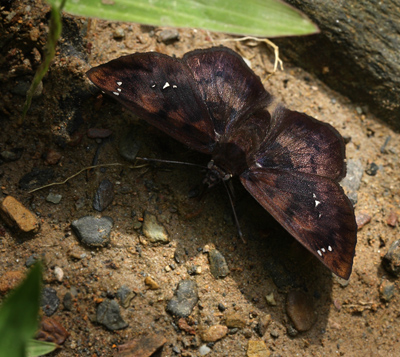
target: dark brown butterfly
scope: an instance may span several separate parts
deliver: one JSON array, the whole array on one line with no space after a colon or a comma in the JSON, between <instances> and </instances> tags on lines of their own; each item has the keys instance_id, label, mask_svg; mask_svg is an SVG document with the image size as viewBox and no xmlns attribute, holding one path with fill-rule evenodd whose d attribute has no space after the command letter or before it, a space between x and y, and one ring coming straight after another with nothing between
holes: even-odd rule
<instances>
[{"instance_id":1,"label":"dark brown butterfly","mask_svg":"<svg viewBox=\"0 0 400 357\"><path fill-rule=\"evenodd\" d=\"M331 125L319 121L307 115L278 106L271 115L266 109L273 99L264 88L259 78L245 63L242 58L230 49L219 47L186 53L182 59L173 58L159 53L138 53L118 58L87 71L88 78L99 88L116 99L138 116L193 149L212 156L206 180L210 186L238 174L242 183L255 199L292 235L338 276L347 279L351 273L355 249L357 228L352 205L337 182L345 176L345 149L342 137Z\"/></svg>"}]
</instances>

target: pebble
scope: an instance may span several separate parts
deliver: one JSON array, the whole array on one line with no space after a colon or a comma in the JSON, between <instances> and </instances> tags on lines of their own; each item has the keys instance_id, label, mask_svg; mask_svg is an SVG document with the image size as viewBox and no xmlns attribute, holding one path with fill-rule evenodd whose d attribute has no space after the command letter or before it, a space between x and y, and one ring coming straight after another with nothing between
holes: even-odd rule
<instances>
[{"instance_id":1,"label":"pebble","mask_svg":"<svg viewBox=\"0 0 400 357\"><path fill-rule=\"evenodd\" d=\"M55 266L54 269L54 275L56 279L58 282L62 282L64 276L64 272L63 272L62 268L61 268L57 266Z\"/></svg>"},{"instance_id":2,"label":"pebble","mask_svg":"<svg viewBox=\"0 0 400 357\"><path fill-rule=\"evenodd\" d=\"M25 190L28 190L46 185L47 184L54 178L54 170L51 168L41 169L36 167L32 169L32 171L26 174L19 180L19 187Z\"/></svg>"},{"instance_id":3,"label":"pebble","mask_svg":"<svg viewBox=\"0 0 400 357\"><path fill-rule=\"evenodd\" d=\"M170 28L172 29L165 29L160 32L157 37L157 40L160 42L167 43L180 40L179 39L179 33L177 29L176 29Z\"/></svg>"},{"instance_id":4,"label":"pebble","mask_svg":"<svg viewBox=\"0 0 400 357\"><path fill-rule=\"evenodd\" d=\"M395 284L385 279L386 280L383 280L379 288L379 291L380 297L383 301L388 302L394 297L395 289Z\"/></svg>"},{"instance_id":5,"label":"pebble","mask_svg":"<svg viewBox=\"0 0 400 357\"><path fill-rule=\"evenodd\" d=\"M63 300L63 302L64 310L69 311L71 311L73 306L73 297L71 293L69 292L68 292L64 295Z\"/></svg>"},{"instance_id":6,"label":"pebble","mask_svg":"<svg viewBox=\"0 0 400 357\"><path fill-rule=\"evenodd\" d=\"M90 247L103 247L109 244L110 238L111 230L113 226L113 222L112 218L108 217L104 217L98 218L91 216L86 216L72 222L71 226L80 241L84 244Z\"/></svg>"},{"instance_id":7,"label":"pebble","mask_svg":"<svg viewBox=\"0 0 400 357\"><path fill-rule=\"evenodd\" d=\"M361 211L356 214L356 219L357 229L359 230L362 228L371 221L372 217L368 212L364 211Z\"/></svg>"},{"instance_id":8,"label":"pebble","mask_svg":"<svg viewBox=\"0 0 400 357\"><path fill-rule=\"evenodd\" d=\"M270 314L266 314L268 315L261 316L259 319L256 330L260 337L263 337L267 331L268 326L270 325L271 319L272 319Z\"/></svg>"},{"instance_id":9,"label":"pebble","mask_svg":"<svg viewBox=\"0 0 400 357\"><path fill-rule=\"evenodd\" d=\"M211 352L212 350L207 345L203 344L204 345L200 346L199 351L200 356L204 356Z\"/></svg>"},{"instance_id":10,"label":"pebble","mask_svg":"<svg viewBox=\"0 0 400 357\"><path fill-rule=\"evenodd\" d=\"M218 306L218 310L222 312L223 312L227 309L226 306L225 306L221 303L219 303Z\"/></svg>"},{"instance_id":11,"label":"pebble","mask_svg":"<svg viewBox=\"0 0 400 357\"><path fill-rule=\"evenodd\" d=\"M0 154L0 158L6 162L10 162L19 160L21 157L23 153L23 149L21 148L15 148L10 151L2 151Z\"/></svg>"},{"instance_id":12,"label":"pebble","mask_svg":"<svg viewBox=\"0 0 400 357\"><path fill-rule=\"evenodd\" d=\"M194 281L190 280L183 280L180 281L172 299L168 303L166 310L170 313L175 316L182 317L188 317L191 313L194 307L198 301L198 292L197 285Z\"/></svg>"},{"instance_id":13,"label":"pebble","mask_svg":"<svg viewBox=\"0 0 400 357\"><path fill-rule=\"evenodd\" d=\"M141 146L140 142L136 140L137 136L137 129L134 127L130 127L126 132L126 134L122 136L121 140L119 142L119 152L122 157L126 160L131 162L135 162L136 157L139 150Z\"/></svg>"},{"instance_id":14,"label":"pebble","mask_svg":"<svg viewBox=\"0 0 400 357\"><path fill-rule=\"evenodd\" d=\"M375 176L377 173L379 169L379 166L373 162L372 162L368 168L367 168L365 172L370 176Z\"/></svg>"},{"instance_id":15,"label":"pebble","mask_svg":"<svg viewBox=\"0 0 400 357\"><path fill-rule=\"evenodd\" d=\"M25 265L28 269L29 268L38 260L39 260L39 256L38 254L34 254L29 257L28 258L25 263Z\"/></svg>"},{"instance_id":16,"label":"pebble","mask_svg":"<svg viewBox=\"0 0 400 357\"><path fill-rule=\"evenodd\" d=\"M128 327L128 323L124 321L120 313L120 309L118 303L114 300L106 299L98 305L96 313L96 318L97 322L103 325L110 330L119 330Z\"/></svg>"},{"instance_id":17,"label":"pebble","mask_svg":"<svg viewBox=\"0 0 400 357\"><path fill-rule=\"evenodd\" d=\"M52 318L43 316L41 320L39 330L36 335L35 339L47 342L51 342L57 344L55 345L60 345L64 343L67 338L70 334L66 330L59 322Z\"/></svg>"},{"instance_id":18,"label":"pebble","mask_svg":"<svg viewBox=\"0 0 400 357\"><path fill-rule=\"evenodd\" d=\"M349 197L353 204L357 203L358 197L357 192L359 189L364 171L363 165L360 160L347 159L347 172L346 176L340 183L343 187L347 189Z\"/></svg>"},{"instance_id":19,"label":"pebble","mask_svg":"<svg viewBox=\"0 0 400 357\"><path fill-rule=\"evenodd\" d=\"M12 227L16 227L21 233L25 233L34 234L38 232L40 227L39 221L35 215L31 212L20 202L12 196L8 196L0 203L0 215L8 226Z\"/></svg>"},{"instance_id":20,"label":"pebble","mask_svg":"<svg viewBox=\"0 0 400 357\"><path fill-rule=\"evenodd\" d=\"M296 290L292 290L287 294L286 311L288 315L292 321L294 326L297 330L301 332L309 330L313 326L316 321L316 317L313 304L311 297L302 291Z\"/></svg>"},{"instance_id":21,"label":"pebble","mask_svg":"<svg viewBox=\"0 0 400 357\"><path fill-rule=\"evenodd\" d=\"M246 325L246 320L240 315L236 313L231 313L227 315L226 316L225 323L227 327L232 328L237 328L241 329L245 327Z\"/></svg>"},{"instance_id":22,"label":"pebble","mask_svg":"<svg viewBox=\"0 0 400 357\"><path fill-rule=\"evenodd\" d=\"M58 298L56 290L50 287L44 287L42 291L41 306L41 307L43 311L46 316L50 316L54 314L58 307L60 302L60 299Z\"/></svg>"},{"instance_id":23,"label":"pebble","mask_svg":"<svg viewBox=\"0 0 400 357\"><path fill-rule=\"evenodd\" d=\"M274 331L273 329L270 333L271 337L275 339L279 338L279 333L278 331L274 329Z\"/></svg>"},{"instance_id":24,"label":"pebble","mask_svg":"<svg viewBox=\"0 0 400 357\"><path fill-rule=\"evenodd\" d=\"M386 221L387 225L392 226L390 227L395 227L397 225L398 221L398 215L395 211L391 210L389 214Z\"/></svg>"},{"instance_id":25,"label":"pebble","mask_svg":"<svg viewBox=\"0 0 400 357\"><path fill-rule=\"evenodd\" d=\"M0 294L4 294L13 289L21 282L24 277L24 273L21 271L8 271L3 274L0 279Z\"/></svg>"},{"instance_id":26,"label":"pebble","mask_svg":"<svg viewBox=\"0 0 400 357\"><path fill-rule=\"evenodd\" d=\"M189 275L201 275L202 271L202 267L199 265L192 265L188 267L187 266L187 271Z\"/></svg>"},{"instance_id":27,"label":"pebble","mask_svg":"<svg viewBox=\"0 0 400 357\"><path fill-rule=\"evenodd\" d=\"M57 194L50 192L46 198L46 201L55 204L59 204L62 198L62 196L61 194Z\"/></svg>"},{"instance_id":28,"label":"pebble","mask_svg":"<svg viewBox=\"0 0 400 357\"><path fill-rule=\"evenodd\" d=\"M51 149L50 149L46 152L45 157L45 164L48 165L55 165L61 160L62 156L60 153L55 150Z\"/></svg>"},{"instance_id":29,"label":"pebble","mask_svg":"<svg viewBox=\"0 0 400 357\"><path fill-rule=\"evenodd\" d=\"M293 337L297 336L298 334L298 332L290 323L287 327L287 332L288 336Z\"/></svg>"},{"instance_id":30,"label":"pebble","mask_svg":"<svg viewBox=\"0 0 400 357\"><path fill-rule=\"evenodd\" d=\"M148 275L145 279L145 283L149 288L151 290L156 290L160 288L159 284L152 278L149 276Z\"/></svg>"},{"instance_id":31,"label":"pebble","mask_svg":"<svg viewBox=\"0 0 400 357\"><path fill-rule=\"evenodd\" d=\"M113 201L115 196L114 193L114 187L112 183L107 179L103 179L100 183L95 193L93 201L93 208L98 211L101 212L105 210Z\"/></svg>"},{"instance_id":32,"label":"pebble","mask_svg":"<svg viewBox=\"0 0 400 357\"><path fill-rule=\"evenodd\" d=\"M209 253L210 271L215 278L222 278L226 277L229 273L229 268L223 255L216 249L213 249L209 251Z\"/></svg>"},{"instance_id":33,"label":"pebble","mask_svg":"<svg viewBox=\"0 0 400 357\"><path fill-rule=\"evenodd\" d=\"M390 247L388 251L383 258L382 263L383 266L387 272L397 277L400 277L400 240L396 240Z\"/></svg>"},{"instance_id":34,"label":"pebble","mask_svg":"<svg viewBox=\"0 0 400 357\"><path fill-rule=\"evenodd\" d=\"M271 306L275 306L277 305L276 301L274 297L274 293L271 293L265 296L265 297L267 304Z\"/></svg>"},{"instance_id":35,"label":"pebble","mask_svg":"<svg viewBox=\"0 0 400 357\"><path fill-rule=\"evenodd\" d=\"M127 308L130 306L131 302L136 295L137 294L130 289L130 288L125 285L122 285L118 290L116 294L116 295L119 300L122 307Z\"/></svg>"},{"instance_id":36,"label":"pebble","mask_svg":"<svg viewBox=\"0 0 400 357\"><path fill-rule=\"evenodd\" d=\"M166 230L157 220L156 216L147 212L145 212L144 216L143 227L143 231L144 235L148 238L151 243L160 243L165 244L169 242L170 241Z\"/></svg>"},{"instance_id":37,"label":"pebble","mask_svg":"<svg viewBox=\"0 0 400 357\"><path fill-rule=\"evenodd\" d=\"M122 345L117 346L118 350L116 356L135 357L146 357L157 356L161 355L156 351L161 351L163 345L167 342L166 338L159 333L153 333L149 332L142 335L137 338Z\"/></svg>"},{"instance_id":38,"label":"pebble","mask_svg":"<svg viewBox=\"0 0 400 357\"><path fill-rule=\"evenodd\" d=\"M270 356L270 352L264 342L265 341L257 340L251 340L248 342L247 353L247 357L268 357Z\"/></svg>"},{"instance_id":39,"label":"pebble","mask_svg":"<svg viewBox=\"0 0 400 357\"><path fill-rule=\"evenodd\" d=\"M214 342L219 340L226 336L228 332L228 330L227 326L221 325L214 325L202 332L201 336L203 341L208 342Z\"/></svg>"},{"instance_id":40,"label":"pebble","mask_svg":"<svg viewBox=\"0 0 400 357\"><path fill-rule=\"evenodd\" d=\"M125 34L124 29L120 28L120 27L116 28L115 28L113 32L113 38L117 40L120 40L124 38L125 36Z\"/></svg>"},{"instance_id":41,"label":"pebble","mask_svg":"<svg viewBox=\"0 0 400 357\"><path fill-rule=\"evenodd\" d=\"M177 264L181 264L185 262L186 261L186 257L185 250L181 247L177 247L174 252L174 259Z\"/></svg>"},{"instance_id":42,"label":"pebble","mask_svg":"<svg viewBox=\"0 0 400 357\"><path fill-rule=\"evenodd\" d=\"M108 137L112 135L113 131L109 129L95 128L89 128L87 132L87 136L90 138L95 139L99 139L97 138L103 139Z\"/></svg>"}]
</instances>

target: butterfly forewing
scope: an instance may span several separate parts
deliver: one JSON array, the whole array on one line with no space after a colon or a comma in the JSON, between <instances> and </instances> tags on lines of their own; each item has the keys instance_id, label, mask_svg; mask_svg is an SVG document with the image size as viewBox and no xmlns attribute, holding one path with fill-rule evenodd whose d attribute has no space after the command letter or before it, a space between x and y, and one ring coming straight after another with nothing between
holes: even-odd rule
<instances>
[{"instance_id":1,"label":"butterfly forewing","mask_svg":"<svg viewBox=\"0 0 400 357\"><path fill-rule=\"evenodd\" d=\"M337 275L346 279L350 276L356 242L356 226L353 207L341 188L339 184L328 178L310 174L299 173L283 170L252 167L241 175L241 181L245 187L268 212L292 235Z\"/></svg>"},{"instance_id":2,"label":"butterfly forewing","mask_svg":"<svg viewBox=\"0 0 400 357\"><path fill-rule=\"evenodd\" d=\"M157 53L139 53L131 55L124 56L89 70L87 74L90 80L99 88L116 99L138 116L181 142L198 151L206 153L211 153L215 140L214 126L196 83L189 68L181 60Z\"/></svg>"},{"instance_id":3,"label":"butterfly forewing","mask_svg":"<svg viewBox=\"0 0 400 357\"><path fill-rule=\"evenodd\" d=\"M197 50L187 53L183 58L191 70L213 121L215 130L218 135L231 131L233 125L244 120L255 111L268 105L272 99L271 95L265 90L259 77L247 66L242 57L230 49L221 47L204 50Z\"/></svg>"}]
</instances>

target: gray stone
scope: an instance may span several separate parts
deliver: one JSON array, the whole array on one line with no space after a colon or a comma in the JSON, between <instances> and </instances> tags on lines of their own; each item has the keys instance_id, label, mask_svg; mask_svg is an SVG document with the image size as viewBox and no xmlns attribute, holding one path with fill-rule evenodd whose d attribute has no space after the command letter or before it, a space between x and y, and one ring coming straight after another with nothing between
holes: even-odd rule
<instances>
[{"instance_id":1,"label":"gray stone","mask_svg":"<svg viewBox=\"0 0 400 357\"><path fill-rule=\"evenodd\" d=\"M190 280L183 280L179 282L179 283L174 296L169 302L166 309L168 312L175 316L182 317L188 317L191 313L194 307L198 301L198 293L197 286L195 282Z\"/></svg>"},{"instance_id":2,"label":"gray stone","mask_svg":"<svg viewBox=\"0 0 400 357\"><path fill-rule=\"evenodd\" d=\"M64 295L63 300L63 305L65 310L67 311L71 311L72 309L73 303L72 301L73 297L71 293L72 292L68 292Z\"/></svg>"},{"instance_id":3,"label":"gray stone","mask_svg":"<svg viewBox=\"0 0 400 357\"><path fill-rule=\"evenodd\" d=\"M112 202L114 199L114 187L112 183L107 179L103 179L100 183L96 192L94 196L93 203L93 208L98 211L101 212L105 210Z\"/></svg>"},{"instance_id":4,"label":"gray stone","mask_svg":"<svg viewBox=\"0 0 400 357\"><path fill-rule=\"evenodd\" d=\"M382 263L382 264L386 271L393 275L397 277L400 277L400 240L396 240L390 247L388 251L383 258Z\"/></svg>"},{"instance_id":5,"label":"gray stone","mask_svg":"<svg viewBox=\"0 0 400 357\"><path fill-rule=\"evenodd\" d=\"M46 201L51 203L56 204L60 203L61 199L62 199L62 195L61 194L57 194L50 192L46 198Z\"/></svg>"},{"instance_id":6,"label":"gray stone","mask_svg":"<svg viewBox=\"0 0 400 357\"><path fill-rule=\"evenodd\" d=\"M155 216L147 212L145 212L144 216L143 227L143 231L144 235L148 238L151 243L160 243L165 244L169 242L169 239L168 234L165 228L160 224Z\"/></svg>"},{"instance_id":7,"label":"gray stone","mask_svg":"<svg viewBox=\"0 0 400 357\"><path fill-rule=\"evenodd\" d=\"M158 35L158 38L157 38L159 42L168 43L179 40L179 34L178 30L173 28L168 28L170 29L165 29L161 31Z\"/></svg>"},{"instance_id":8,"label":"gray stone","mask_svg":"<svg viewBox=\"0 0 400 357\"><path fill-rule=\"evenodd\" d=\"M214 249L209 252L210 270L213 276L218 279L218 278L222 278L226 277L229 273L229 268L224 257L218 250Z\"/></svg>"},{"instance_id":9,"label":"gray stone","mask_svg":"<svg viewBox=\"0 0 400 357\"><path fill-rule=\"evenodd\" d=\"M136 295L137 294L130 289L130 288L125 285L124 285L122 286L121 286L116 295L120 302L122 307L127 308L129 307L132 300Z\"/></svg>"},{"instance_id":10,"label":"gray stone","mask_svg":"<svg viewBox=\"0 0 400 357\"><path fill-rule=\"evenodd\" d=\"M349 199L351 200L353 204L357 203L358 197L357 192L360 186L362 177L364 172L364 168L360 160L349 159L347 162L347 170L346 177L340 182L341 186L345 188L347 191Z\"/></svg>"},{"instance_id":11,"label":"gray stone","mask_svg":"<svg viewBox=\"0 0 400 357\"><path fill-rule=\"evenodd\" d=\"M71 226L80 241L84 244L90 247L103 247L109 244L111 230L113 226L113 222L112 218L108 217L104 217L98 218L91 216L86 216L72 222Z\"/></svg>"},{"instance_id":12,"label":"gray stone","mask_svg":"<svg viewBox=\"0 0 400 357\"><path fill-rule=\"evenodd\" d=\"M379 288L380 297L383 301L388 302L394 297L395 289L396 288L395 284L385 279L386 280L383 280Z\"/></svg>"},{"instance_id":13,"label":"gray stone","mask_svg":"<svg viewBox=\"0 0 400 357\"><path fill-rule=\"evenodd\" d=\"M137 133L137 128L133 127L130 127L122 137L119 143L119 152L122 157L126 160L131 162L135 162L136 157L141 145L141 144L137 139L136 141Z\"/></svg>"},{"instance_id":14,"label":"gray stone","mask_svg":"<svg viewBox=\"0 0 400 357\"><path fill-rule=\"evenodd\" d=\"M60 299L58 298L56 290L50 287L44 287L42 291L41 303L41 307L43 311L46 316L50 316L54 314L58 307L60 302Z\"/></svg>"},{"instance_id":15,"label":"gray stone","mask_svg":"<svg viewBox=\"0 0 400 357\"><path fill-rule=\"evenodd\" d=\"M97 322L103 325L110 330L119 330L128 327L128 323L125 322L120 314L120 309L118 303L114 300L107 299L98 305L96 313L96 318Z\"/></svg>"},{"instance_id":16,"label":"gray stone","mask_svg":"<svg viewBox=\"0 0 400 357\"><path fill-rule=\"evenodd\" d=\"M312 0L287 0L287 2L301 10L315 23L319 26L321 33L314 36L295 37L280 39L274 41L280 48L280 53L289 58L297 64L314 73L332 88L339 91L348 96L362 107L365 103L381 119L385 120L396 128L400 128L400 75L400 62L398 58L398 51L400 47L400 20L400 0L392 0L379 2L372 0L342 0L334 1Z\"/></svg>"}]
</instances>

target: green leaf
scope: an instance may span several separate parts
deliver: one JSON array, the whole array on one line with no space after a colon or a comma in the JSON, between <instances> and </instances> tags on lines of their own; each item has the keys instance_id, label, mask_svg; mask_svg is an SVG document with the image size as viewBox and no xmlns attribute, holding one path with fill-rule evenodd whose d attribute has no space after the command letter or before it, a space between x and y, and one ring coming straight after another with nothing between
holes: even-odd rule
<instances>
[{"instance_id":1,"label":"green leaf","mask_svg":"<svg viewBox=\"0 0 400 357\"><path fill-rule=\"evenodd\" d=\"M27 344L27 357L36 357L44 355L49 353L53 351L59 347L59 346L54 343L47 342L30 339Z\"/></svg>"},{"instance_id":2,"label":"green leaf","mask_svg":"<svg viewBox=\"0 0 400 357\"><path fill-rule=\"evenodd\" d=\"M34 336L38 326L38 317L41 295L41 284L42 268L40 263L36 263L22 283L12 291L0 307L0 350L1 356L14 357L24 357L28 340Z\"/></svg>"},{"instance_id":3,"label":"green leaf","mask_svg":"<svg viewBox=\"0 0 400 357\"><path fill-rule=\"evenodd\" d=\"M90 17L98 17L110 20L133 22L161 26L201 28L220 32L236 34L243 34L255 36L270 37L294 35L302 35L317 32L317 27L295 9L277 0L71 0L66 3L65 10L73 14ZM47 0L53 4L58 4L60 0Z\"/></svg>"}]
</instances>

